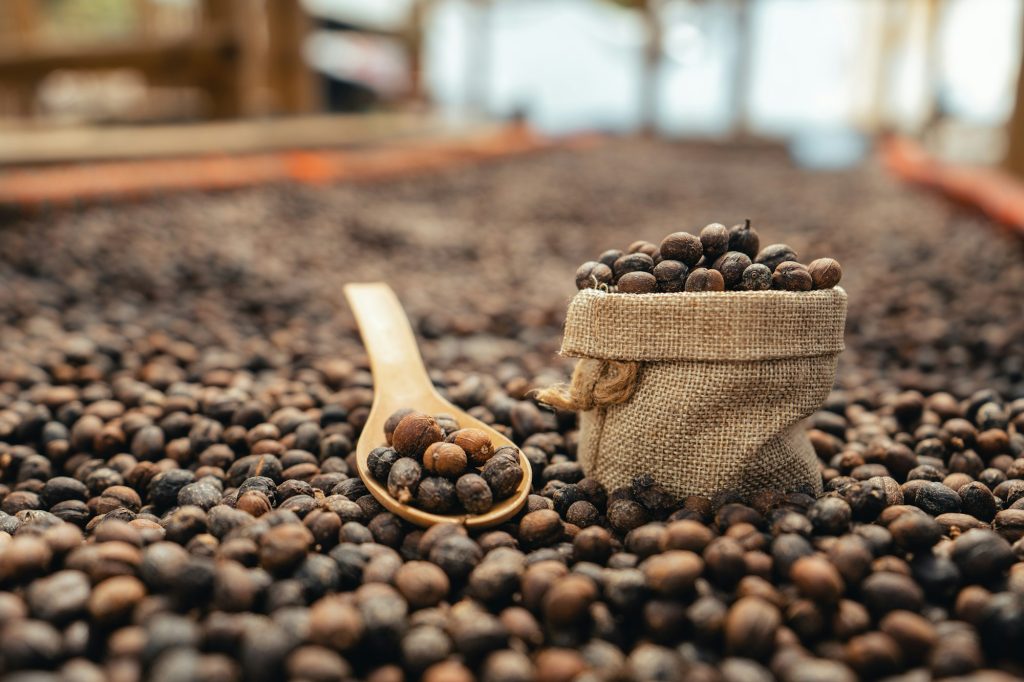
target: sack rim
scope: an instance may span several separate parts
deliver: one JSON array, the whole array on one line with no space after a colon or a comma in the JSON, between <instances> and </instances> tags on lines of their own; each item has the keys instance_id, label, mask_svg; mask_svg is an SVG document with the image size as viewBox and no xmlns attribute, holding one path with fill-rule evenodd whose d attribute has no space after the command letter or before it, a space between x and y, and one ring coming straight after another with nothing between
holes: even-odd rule
<instances>
[{"instance_id":1,"label":"sack rim","mask_svg":"<svg viewBox=\"0 0 1024 682\"><path fill-rule=\"evenodd\" d=\"M580 290L569 303L561 352L563 356L632 361L698 361L737 362L834 355L845 349L844 336L848 297L844 288L838 287L804 292L770 290L751 292L692 292L637 294L621 294L589 289Z\"/></svg>"},{"instance_id":2,"label":"sack rim","mask_svg":"<svg viewBox=\"0 0 1024 682\"><path fill-rule=\"evenodd\" d=\"M592 288L578 290L574 297L587 296L606 297L621 296L626 300L634 299L681 298L699 297L716 298L723 300L746 298L782 298L789 297L800 298L813 296L817 299L834 296L834 292L838 292L844 297L848 297L846 290L841 286L837 285L826 289L816 289L808 291L793 291L772 289L755 291L717 291L695 292L662 292L639 294L623 294Z\"/></svg>"}]
</instances>

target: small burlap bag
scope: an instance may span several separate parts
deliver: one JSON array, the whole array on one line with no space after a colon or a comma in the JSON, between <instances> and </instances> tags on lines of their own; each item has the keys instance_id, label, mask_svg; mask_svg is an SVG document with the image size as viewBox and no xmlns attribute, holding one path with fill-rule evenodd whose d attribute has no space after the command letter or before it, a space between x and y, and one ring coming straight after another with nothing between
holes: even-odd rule
<instances>
[{"instance_id":1,"label":"small burlap bag","mask_svg":"<svg viewBox=\"0 0 1024 682\"><path fill-rule=\"evenodd\" d=\"M767 488L786 490L809 486L820 491L817 458L800 422L822 405L833 384L838 354L842 351L847 297L841 288L806 292L767 291L625 295L586 289L574 296L568 311L561 353L579 358L571 385L542 391L537 398L560 409L581 410L578 457L585 471L610 489L628 484L635 475L648 472L676 495L711 495L727 489L747 494Z\"/></svg>"}]
</instances>

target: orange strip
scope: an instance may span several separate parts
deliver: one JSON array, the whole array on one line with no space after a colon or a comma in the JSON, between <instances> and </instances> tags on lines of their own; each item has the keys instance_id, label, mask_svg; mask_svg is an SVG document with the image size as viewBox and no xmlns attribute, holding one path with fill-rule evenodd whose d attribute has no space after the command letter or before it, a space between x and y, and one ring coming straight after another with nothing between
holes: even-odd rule
<instances>
[{"instance_id":1,"label":"orange strip","mask_svg":"<svg viewBox=\"0 0 1024 682\"><path fill-rule=\"evenodd\" d=\"M883 140L880 150L884 165L897 176L907 181L933 188L962 203L976 207L995 221L1011 227L1024 236L1024 182L1005 171L987 167L959 166L945 163L931 156L917 143L909 139L897 137Z\"/></svg>"},{"instance_id":2,"label":"orange strip","mask_svg":"<svg viewBox=\"0 0 1024 682\"><path fill-rule=\"evenodd\" d=\"M236 156L200 157L64 165L8 170L0 175L0 204L26 208L51 204L61 205L79 201L130 199L149 195L188 190L218 190L289 181L312 184L352 181L373 181L438 170L560 147L578 148L592 145L599 139L592 136L553 141L535 135L521 127L512 127L487 136L457 140L421 141L368 149L293 151Z\"/></svg>"}]
</instances>

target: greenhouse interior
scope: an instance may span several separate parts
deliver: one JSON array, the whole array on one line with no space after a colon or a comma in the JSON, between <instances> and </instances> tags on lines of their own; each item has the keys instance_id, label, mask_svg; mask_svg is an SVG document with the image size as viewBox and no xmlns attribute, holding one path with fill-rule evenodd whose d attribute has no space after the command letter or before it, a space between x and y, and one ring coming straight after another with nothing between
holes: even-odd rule
<instances>
[{"instance_id":1,"label":"greenhouse interior","mask_svg":"<svg viewBox=\"0 0 1024 682\"><path fill-rule=\"evenodd\" d=\"M719 682L1002 681L1024 680L1024 2L1010 0L4 0L0 5L0 678L15 681Z\"/></svg>"}]
</instances>

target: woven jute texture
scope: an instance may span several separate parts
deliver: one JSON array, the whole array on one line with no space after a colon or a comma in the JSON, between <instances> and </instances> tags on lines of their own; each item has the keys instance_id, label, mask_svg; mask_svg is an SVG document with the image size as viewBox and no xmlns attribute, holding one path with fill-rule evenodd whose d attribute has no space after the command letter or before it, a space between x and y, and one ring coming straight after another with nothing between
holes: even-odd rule
<instances>
[{"instance_id":1,"label":"woven jute texture","mask_svg":"<svg viewBox=\"0 0 1024 682\"><path fill-rule=\"evenodd\" d=\"M628 484L635 475L648 472L677 495L711 495L726 489L748 494L766 488L785 490L808 487L821 490L816 456L800 422L820 406L831 389L843 340L847 298L844 290L839 288L809 292L731 292L624 295L584 289L570 302L561 353L582 359L576 372L600 377L602 364L637 363L636 379L628 399L604 404L577 393L593 382L573 381L574 401L583 406L578 457L586 473L611 488Z\"/></svg>"}]
</instances>

